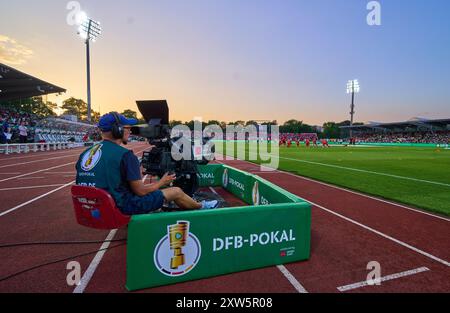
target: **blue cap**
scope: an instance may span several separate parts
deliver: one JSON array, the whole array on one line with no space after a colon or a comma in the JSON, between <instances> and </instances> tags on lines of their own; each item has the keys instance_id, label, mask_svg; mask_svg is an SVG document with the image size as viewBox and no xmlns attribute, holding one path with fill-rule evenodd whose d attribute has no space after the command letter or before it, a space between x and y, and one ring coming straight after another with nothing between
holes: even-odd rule
<instances>
[{"instance_id":1,"label":"blue cap","mask_svg":"<svg viewBox=\"0 0 450 313\"><path fill-rule=\"evenodd\" d=\"M109 114L104 115L101 117L97 126L103 131L107 131L105 132L111 131L112 127L116 121L116 119L112 113L107 113ZM130 119L120 114L117 114L119 118L119 124L123 126L128 125L135 125L139 122L135 119L131 118Z\"/></svg>"}]
</instances>

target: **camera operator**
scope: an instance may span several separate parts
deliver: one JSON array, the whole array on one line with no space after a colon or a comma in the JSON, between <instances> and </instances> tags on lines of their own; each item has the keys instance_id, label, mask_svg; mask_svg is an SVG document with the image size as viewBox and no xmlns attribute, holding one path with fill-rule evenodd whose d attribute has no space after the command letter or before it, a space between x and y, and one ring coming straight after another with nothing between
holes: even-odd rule
<instances>
[{"instance_id":1,"label":"camera operator","mask_svg":"<svg viewBox=\"0 0 450 313\"><path fill-rule=\"evenodd\" d=\"M81 154L76 166L77 172L76 184L105 189L114 199L118 208L126 215L133 215L151 213L163 207L163 200L174 201L180 209L209 209L214 208L219 204L217 200L197 202L187 195L179 188L162 188L169 185L177 176L166 173L158 182L149 185L145 185L142 180L139 160L132 151L120 146L127 143L131 130L131 126L137 124L136 119L128 119L122 115L112 112L101 117L98 127L101 131L102 142L88 149Z\"/></svg>"}]
</instances>

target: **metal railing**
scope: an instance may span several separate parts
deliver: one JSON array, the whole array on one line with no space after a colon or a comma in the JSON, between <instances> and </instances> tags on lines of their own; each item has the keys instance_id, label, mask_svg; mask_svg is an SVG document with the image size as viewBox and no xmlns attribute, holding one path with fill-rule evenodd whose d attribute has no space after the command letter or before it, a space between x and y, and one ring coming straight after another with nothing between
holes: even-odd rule
<instances>
[{"instance_id":1,"label":"metal railing","mask_svg":"<svg viewBox=\"0 0 450 313\"><path fill-rule=\"evenodd\" d=\"M6 154L6 155L14 153L18 154L22 153L37 152L42 151L61 150L70 149L84 146L84 143L62 142L54 142L50 143L37 143L15 144L8 144L0 145L0 154Z\"/></svg>"}]
</instances>

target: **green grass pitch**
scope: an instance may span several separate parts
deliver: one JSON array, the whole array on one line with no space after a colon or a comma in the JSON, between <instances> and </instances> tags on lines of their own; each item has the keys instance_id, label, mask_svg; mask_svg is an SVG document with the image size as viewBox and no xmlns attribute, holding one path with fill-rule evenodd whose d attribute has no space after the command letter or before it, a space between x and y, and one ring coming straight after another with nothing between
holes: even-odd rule
<instances>
[{"instance_id":1,"label":"green grass pitch","mask_svg":"<svg viewBox=\"0 0 450 313\"><path fill-rule=\"evenodd\" d=\"M450 150L434 148L388 147L344 147L338 146L327 148L318 147L312 148L302 147L280 147L280 153L279 170L290 172L295 174L357 191L391 200L445 215L450 216ZM219 153L224 148L217 144L216 148ZM242 143L239 148L244 148ZM248 145L245 150L248 152Z\"/></svg>"}]
</instances>

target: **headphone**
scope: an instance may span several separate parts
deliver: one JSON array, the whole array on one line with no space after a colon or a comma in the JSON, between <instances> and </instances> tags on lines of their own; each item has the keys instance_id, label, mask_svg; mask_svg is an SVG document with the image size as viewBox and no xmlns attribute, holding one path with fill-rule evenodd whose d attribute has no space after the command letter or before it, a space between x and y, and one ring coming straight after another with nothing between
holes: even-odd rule
<instances>
[{"instance_id":1,"label":"headphone","mask_svg":"<svg viewBox=\"0 0 450 313\"><path fill-rule=\"evenodd\" d=\"M120 124L120 120L119 116L117 112L110 112L112 113L109 113L113 115L115 119L115 123L112 125L111 132L114 139L122 139L124 135L124 129L122 125Z\"/></svg>"}]
</instances>

